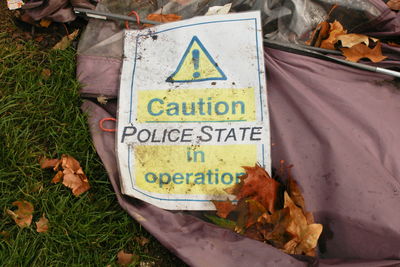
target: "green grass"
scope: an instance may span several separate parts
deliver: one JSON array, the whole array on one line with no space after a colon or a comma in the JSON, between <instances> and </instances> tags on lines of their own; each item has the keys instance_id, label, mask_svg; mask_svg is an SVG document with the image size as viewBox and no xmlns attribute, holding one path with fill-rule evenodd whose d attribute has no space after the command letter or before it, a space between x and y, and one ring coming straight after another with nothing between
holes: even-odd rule
<instances>
[{"instance_id":1,"label":"green grass","mask_svg":"<svg viewBox=\"0 0 400 267\"><path fill-rule=\"evenodd\" d=\"M8 38L7 33L0 33L0 224L0 232L7 232L5 236L0 236L0 262L2 266L98 266L115 265L117 252L123 249L127 252L132 252L140 256L140 261L155 262L154 266L181 266L184 265L164 248L119 207L105 171L92 144L85 116L80 109L79 85L75 78L75 51L72 47L64 51L42 51L32 43L17 43ZM61 184L54 184L50 182L55 173L51 170L41 170L38 159L43 156L54 158L58 158L63 154L69 154L78 160L89 179L92 189L78 197L73 196L70 190ZM19 228L5 211L12 208L12 201L25 200L31 202L35 208L33 222L37 221L44 212L49 220L50 228L47 233L37 233L34 222L29 228ZM144 246L139 245L135 237L143 236L150 239L150 243ZM50 69L51 75L48 79L42 75L42 69Z\"/></svg>"}]
</instances>

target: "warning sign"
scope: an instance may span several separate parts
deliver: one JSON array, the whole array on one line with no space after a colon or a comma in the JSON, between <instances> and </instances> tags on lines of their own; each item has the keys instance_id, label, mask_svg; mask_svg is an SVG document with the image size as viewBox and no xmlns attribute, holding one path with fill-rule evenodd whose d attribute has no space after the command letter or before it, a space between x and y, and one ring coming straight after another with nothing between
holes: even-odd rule
<instances>
[{"instance_id":1,"label":"warning sign","mask_svg":"<svg viewBox=\"0 0 400 267\"><path fill-rule=\"evenodd\" d=\"M118 111L117 150L123 193L138 198L162 208L189 210L210 210L215 209L210 200L220 200L233 199L223 190L239 182L239 177L245 173L240 166L251 166L257 163L270 170L270 137L260 19L259 11L246 13L217 16L199 17L183 21L170 23L139 31L130 30L126 32Z\"/></svg>"},{"instance_id":2,"label":"warning sign","mask_svg":"<svg viewBox=\"0 0 400 267\"><path fill-rule=\"evenodd\" d=\"M190 82L212 80L225 80L227 79L225 75L218 65L213 59L206 49L200 41L197 36L194 36L191 41L184 54L175 72L169 77L168 76L167 82Z\"/></svg>"}]
</instances>

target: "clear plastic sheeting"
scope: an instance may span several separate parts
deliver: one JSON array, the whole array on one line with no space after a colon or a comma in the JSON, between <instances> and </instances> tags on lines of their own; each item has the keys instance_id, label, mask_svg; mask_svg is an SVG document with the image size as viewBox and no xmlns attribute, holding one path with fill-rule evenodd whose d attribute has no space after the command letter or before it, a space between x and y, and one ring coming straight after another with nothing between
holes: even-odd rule
<instances>
[{"instance_id":1,"label":"clear plastic sheeting","mask_svg":"<svg viewBox=\"0 0 400 267\"><path fill-rule=\"evenodd\" d=\"M238 12L252 10L261 10L263 20L263 30L266 38L273 40L300 43L309 39L313 30L321 21L328 20L333 22L337 18L350 33L380 15L380 11L371 1L359 0L232 0L150 0L142 0L134 1L122 0L118 1L110 0L103 0L97 6L97 10L118 14L127 15L131 10L137 11L141 18L145 18L150 13L178 14L184 19L205 14L211 6L222 6L229 3L233 4L230 12ZM106 22L99 20L91 20L81 40L78 53L88 55L98 55L115 58L122 58L122 34L123 22ZM336 3L337 7L327 16ZM98 35L100 27L103 31Z\"/></svg>"}]
</instances>

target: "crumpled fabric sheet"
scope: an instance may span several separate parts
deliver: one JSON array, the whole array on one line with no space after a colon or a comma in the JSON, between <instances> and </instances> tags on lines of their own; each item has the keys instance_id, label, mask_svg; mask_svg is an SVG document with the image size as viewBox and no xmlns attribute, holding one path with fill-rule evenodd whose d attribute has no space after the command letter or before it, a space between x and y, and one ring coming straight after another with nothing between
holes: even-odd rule
<instances>
[{"instance_id":1,"label":"crumpled fabric sheet","mask_svg":"<svg viewBox=\"0 0 400 267\"><path fill-rule=\"evenodd\" d=\"M44 18L57 22L69 22L75 20L76 16L73 11L73 7L77 7L91 9L95 9L95 6L87 0L40 0L38 1L32 0L26 2L22 8L33 20L38 21Z\"/></svg>"}]
</instances>

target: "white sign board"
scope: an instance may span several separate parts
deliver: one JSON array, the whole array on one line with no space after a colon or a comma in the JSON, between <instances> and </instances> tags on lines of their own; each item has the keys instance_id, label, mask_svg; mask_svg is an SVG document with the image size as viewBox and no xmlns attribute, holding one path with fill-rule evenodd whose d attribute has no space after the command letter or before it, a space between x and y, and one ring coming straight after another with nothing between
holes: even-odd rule
<instances>
[{"instance_id":1,"label":"white sign board","mask_svg":"<svg viewBox=\"0 0 400 267\"><path fill-rule=\"evenodd\" d=\"M138 198L162 208L177 210L211 210L215 209L210 200L225 200L230 197L223 189L232 186L239 181L238 177L245 174L241 166L253 166L257 163L270 170L270 139L260 13L255 12L214 16L205 16L162 25L139 31L129 29L125 34L124 59L121 80L118 113L117 150L123 193Z\"/></svg>"}]
</instances>

